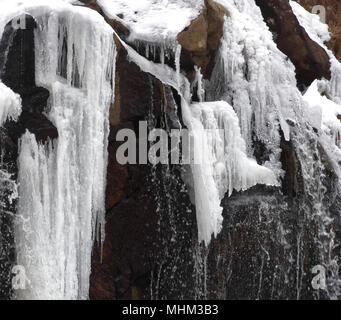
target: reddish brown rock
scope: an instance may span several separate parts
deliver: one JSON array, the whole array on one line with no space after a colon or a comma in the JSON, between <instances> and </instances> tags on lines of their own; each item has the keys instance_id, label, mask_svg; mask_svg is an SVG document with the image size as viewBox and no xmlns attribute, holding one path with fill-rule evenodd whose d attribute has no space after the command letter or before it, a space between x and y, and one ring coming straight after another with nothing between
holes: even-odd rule
<instances>
[{"instance_id":1,"label":"reddish brown rock","mask_svg":"<svg viewBox=\"0 0 341 320\"><path fill-rule=\"evenodd\" d=\"M331 35L331 40L327 44L328 48L332 50L339 61L341 61L341 1L337 0L320 0L317 2L313 0L294 0L303 6L307 10L311 12L314 6L319 5L325 6L326 14L326 23L328 24Z\"/></svg>"},{"instance_id":2,"label":"reddish brown rock","mask_svg":"<svg viewBox=\"0 0 341 320\"><path fill-rule=\"evenodd\" d=\"M210 78L214 64L215 55L218 49L223 32L224 17L229 15L228 11L220 5L211 0L205 0L205 5L200 15L192 21L190 25L178 35L177 39L183 48L181 58L181 63L189 78L193 81L193 74L194 66L200 67L205 79Z\"/></svg>"},{"instance_id":3,"label":"reddish brown rock","mask_svg":"<svg viewBox=\"0 0 341 320\"><path fill-rule=\"evenodd\" d=\"M299 87L303 89L305 86L309 86L314 80L323 78L330 79L331 75L330 70L330 62L326 51L310 38L305 30L300 25L292 10L288 0L256 0L257 5L260 7L264 18L274 35L274 39L279 49L292 61L296 68L296 76Z\"/></svg>"}]
</instances>

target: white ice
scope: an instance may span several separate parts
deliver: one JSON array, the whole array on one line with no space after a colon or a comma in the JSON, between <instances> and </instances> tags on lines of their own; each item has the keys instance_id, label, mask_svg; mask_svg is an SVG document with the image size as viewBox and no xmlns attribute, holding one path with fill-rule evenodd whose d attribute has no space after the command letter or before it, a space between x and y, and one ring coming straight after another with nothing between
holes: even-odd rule
<instances>
[{"instance_id":1,"label":"white ice","mask_svg":"<svg viewBox=\"0 0 341 320\"><path fill-rule=\"evenodd\" d=\"M105 195L107 160L107 140L109 132L109 109L113 94L113 86L112 77L115 49L112 29L97 12L83 7L73 6L62 0L50 2L38 0L14 1L1 0L2 11L0 15L0 36L6 23L15 17L24 13L32 15L39 25L35 32L36 68L36 84L50 90L50 102L47 116L57 128L59 136L57 140L47 142L44 146L38 145L33 135L27 132L21 139L18 166L19 198L15 237L18 264L25 267L28 280L26 290L15 293L18 299L87 299L89 292L89 280L91 268L91 252L96 238L103 243L104 233ZM65 52L67 63L62 67L63 36L67 45Z\"/></svg>"},{"instance_id":2,"label":"white ice","mask_svg":"<svg viewBox=\"0 0 341 320\"><path fill-rule=\"evenodd\" d=\"M21 112L21 99L19 95L15 93L9 88L6 86L0 81L0 126L2 126L6 120L17 120Z\"/></svg>"},{"instance_id":3,"label":"white ice","mask_svg":"<svg viewBox=\"0 0 341 320\"><path fill-rule=\"evenodd\" d=\"M196 206L196 210L198 229L198 241L209 245L212 235L217 236L221 229L223 220L221 202L227 192L230 196L234 190L238 191L245 190L257 184L262 184L274 186L278 184L278 180L274 173L271 169L258 165L255 160L247 157L245 142L241 135L238 117L230 105L223 101L213 102L191 103L190 85L185 76L181 74L179 66L174 70L168 66L154 63L141 56L126 44L122 43L128 51L128 57L145 72L151 73L162 82L175 88L182 98L182 113L184 123L194 139L195 159L190 163L192 178L186 181L194 191L194 202Z\"/></svg>"},{"instance_id":4,"label":"white ice","mask_svg":"<svg viewBox=\"0 0 341 320\"><path fill-rule=\"evenodd\" d=\"M121 22L129 28L131 32L129 41L141 40L152 43L167 43L174 42L178 33L187 27L193 19L198 16L203 5L204 0L161 0L157 1L153 0L98 0L97 2L101 7L107 16L115 19ZM118 15L123 15L122 19Z\"/></svg>"},{"instance_id":5,"label":"white ice","mask_svg":"<svg viewBox=\"0 0 341 320\"><path fill-rule=\"evenodd\" d=\"M319 16L311 13L307 11L300 5L294 1L290 1L290 3L294 13L301 24L307 32L311 39L317 42L321 47L325 49L330 59L331 67L331 79L327 88L326 89L328 95L330 99L339 104L341 104L341 64L336 58L332 51L328 49L325 43L330 39L330 35L328 29L328 25L324 23L320 20Z\"/></svg>"},{"instance_id":6,"label":"white ice","mask_svg":"<svg viewBox=\"0 0 341 320\"><path fill-rule=\"evenodd\" d=\"M194 137L194 155L195 161L192 167L198 228L199 242L203 241L208 245L211 239L213 233L216 237L222 227L222 208L220 204L226 193L230 197L233 191L244 191L258 184L262 184L270 186L278 186L279 184L273 171L265 167L259 166L254 159L249 158L246 154L246 146L241 134L239 124L239 120L233 108L227 103L223 101L218 101L214 102L207 102L192 104L189 108L190 116L185 121Z\"/></svg>"},{"instance_id":7,"label":"white ice","mask_svg":"<svg viewBox=\"0 0 341 320\"><path fill-rule=\"evenodd\" d=\"M278 49L258 7L253 0L216 0L229 11L230 16L225 18L224 32L211 82L206 88L206 97L211 101L223 99L233 106L239 118L242 135L246 142L248 156L254 155L254 139L263 143L269 155L269 160L264 164L275 172L278 177L282 175L280 160L281 148L280 150L281 130L285 139L290 141L290 127L287 121L295 122L302 112L304 103L301 94L296 86L295 69L293 65L285 55Z\"/></svg>"}]
</instances>

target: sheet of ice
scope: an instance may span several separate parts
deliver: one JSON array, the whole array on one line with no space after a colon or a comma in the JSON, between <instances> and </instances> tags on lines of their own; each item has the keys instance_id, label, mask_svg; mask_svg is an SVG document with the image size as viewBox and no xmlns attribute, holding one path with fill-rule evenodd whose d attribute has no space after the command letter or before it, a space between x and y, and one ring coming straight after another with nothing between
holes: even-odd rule
<instances>
[{"instance_id":1,"label":"sheet of ice","mask_svg":"<svg viewBox=\"0 0 341 320\"><path fill-rule=\"evenodd\" d=\"M0 81L0 126L2 126L5 121L10 119L13 120L17 120L21 112L21 99L19 95L15 93L9 88L6 86Z\"/></svg>"},{"instance_id":2,"label":"sheet of ice","mask_svg":"<svg viewBox=\"0 0 341 320\"><path fill-rule=\"evenodd\" d=\"M26 289L15 294L18 299L88 299L91 253L96 236L98 240L103 241L104 213L107 159L107 141L109 130L109 109L113 93L112 75L115 49L112 29L97 12L86 8L73 6L61 0L50 2L37 0L17 1L2 1L6 9L0 13L0 35L5 24L22 13L31 14L36 20L39 28L35 31L36 69L36 84L49 89L51 95L48 116L57 128L59 135L58 139L43 146L37 144L34 136L27 132L20 141L19 167L18 180L20 185L18 208L15 230L15 239L17 255L17 264L25 266L27 278Z\"/></svg>"},{"instance_id":3,"label":"sheet of ice","mask_svg":"<svg viewBox=\"0 0 341 320\"><path fill-rule=\"evenodd\" d=\"M107 16L115 19L121 22L129 28L131 32L129 41L141 40L152 43L172 43L175 41L177 34L190 24L190 22L198 16L203 5L204 0L161 0L157 1L153 0L96 0Z\"/></svg>"}]
</instances>

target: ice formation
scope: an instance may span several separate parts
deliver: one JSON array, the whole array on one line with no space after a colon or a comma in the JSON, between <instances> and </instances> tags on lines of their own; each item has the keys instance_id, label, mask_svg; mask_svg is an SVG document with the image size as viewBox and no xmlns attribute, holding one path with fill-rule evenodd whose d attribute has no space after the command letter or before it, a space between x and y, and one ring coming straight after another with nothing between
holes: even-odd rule
<instances>
[{"instance_id":1,"label":"ice formation","mask_svg":"<svg viewBox=\"0 0 341 320\"><path fill-rule=\"evenodd\" d=\"M195 138L194 145L194 154L195 162L192 166L192 171L194 186L198 228L199 241L204 241L209 244L212 233L216 236L220 232L222 225L222 208L220 204L226 193L230 196L233 191L244 191L257 184L271 185L274 186L279 184L272 170L257 164L256 160L247 157L245 142L241 136L238 117L231 106L227 103L223 101L207 102L190 105L191 118L186 120L190 122L191 132Z\"/></svg>"},{"instance_id":2,"label":"ice formation","mask_svg":"<svg viewBox=\"0 0 341 320\"><path fill-rule=\"evenodd\" d=\"M11 89L6 86L1 82L0 83L0 126L2 126L5 121L8 120L17 120L21 112L21 101L20 96L14 93Z\"/></svg>"},{"instance_id":3,"label":"ice formation","mask_svg":"<svg viewBox=\"0 0 341 320\"><path fill-rule=\"evenodd\" d=\"M213 72L213 78L207 90L207 98L211 101L222 99L230 103L236 111L240 120L242 135L246 141L248 154L253 154L253 145L255 140L263 143L270 154L270 159L266 165L270 167L280 175L279 160L280 150L279 146L280 136L280 127L286 140L290 140L290 128L286 120L290 119L295 121L296 112L300 112L302 103L301 95L296 87L296 83L294 67L284 54L278 50L266 25L259 9L252 0L235 1L227 0L216 1L224 6L230 12L230 16L226 18L223 37L219 53L218 62Z\"/></svg>"},{"instance_id":4,"label":"ice formation","mask_svg":"<svg viewBox=\"0 0 341 320\"><path fill-rule=\"evenodd\" d=\"M240 134L239 121L234 111L228 103L221 101L209 103L191 104L190 83L180 72L180 66L178 61L175 70L165 65L154 63L141 56L128 45L123 43L128 52L129 58L133 61L144 71L152 74L161 81L177 90L182 98L182 108L183 120L194 139L194 150L199 157L190 163L192 176L190 180L194 191L198 229L198 241L209 245L212 235L216 235L220 232L222 225L222 213L221 200L227 192L231 195L234 190L245 190L257 184L278 185L278 179L270 168L259 166L256 161L247 157L245 143ZM201 81L201 77L197 76L200 83L198 87L204 90ZM221 135L223 129L226 134ZM238 155L239 161L235 160Z\"/></svg>"},{"instance_id":5,"label":"ice formation","mask_svg":"<svg viewBox=\"0 0 341 320\"><path fill-rule=\"evenodd\" d=\"M324 204L327 189L323 185L325 161L318 150L322 149L334 173L341 179L340 124L336 118L340 113L340 65L329 50L332 66L332 81L315 81L303 97L296 85L294 65L278 49L254 0L216 0L231 13L225 20L223 36L211 82L203 83L200 69L196 68L197 95L200 103L193 103L189 82L181 72L180 58L181 48L175 41L177 35L199 14L203 1L166 0L162 1L98 0L105 13L127 25L131 31L129 42L141 41L146 43L146 58L152 52L156 54L156 47L161 48L160 63L152 63L121 40L128 53L128 57L144 71L177 90L181 98L183 122L194 138L194 147L201 160L190 164L191 180L198 223L198 241L209 245L212 235L217 235L222 227L222 213L221 200L235 191L245 190L257 184L278 186L282 174L280 140L291 141L300 163L304 185L303 195L298 210L306 219L305 223L318 220L316 241L319 247L320 260L325 266L336 265L331 253L335 244L330 215ZM112 96L115 47L112 36L113 31L98 14L85 8L71 6L72 1L55 1L52 6L41 0L6 1L7 11L0 16L0 35L6 23L24 12L33 15L39 27L35 32L36 56L36 84L48 88L51 95L48 116L57 128L59 135L58 140L39 145L32 133L26 132L20 141L19 170L19 198L16 230L17 262L26 268L28 280L26 290L18 294L17 298L44 299L86 299L88 295L92 248L96 235L103 241L105 179L106 175L109 108ZM291 2L297 16L312 38L323 46L329 36L327 28L295 3ZM20 99L0 82L0 108L0 124L9 117L15 119L20 111ZM268 158L260 166L255 159L257 142L263 145ZM166 46L170 43L175 59L175 69L164 64ZM9 178L0 172L0 178L4 181ZM297 297L300 297L299 281L297 281ZM297 257L300 256L298 239ZM301 268L299 258L297 270Z\"/></svg>"},{"instance_id":6,"label":"ice formation","mask_svg":"<svg viewBox=\"0 0 341 320\"><path fill-rule=\"evenodd\" d=\"M328 25L321 21L318 15L307 12L301 5L291 0L290 3L294 13L311 38L324 48L330 58L331 68L331 81L325 79L319 80L315 80L307 90L303 97L309 107L309 112L315 114L315 119L320 117L320 124L324 134L321 138L321 143L325 148L330 150L329 156L331 162L337 163L341 156L341 123L340 119L341 111L341 91L340 87L341 81L341 63L337 60L332 51L327 48L325 42L331 39L328 29ZM338 166L334 166L334 169L340 178Z\"/></svg>"},{"instance_id":7,"label":"ice formation","mask_svg":"<svg viewBox=\"0 0 341 320\"><path fill-rule=\"evenodd\" d=\"M341 293L336 290L339 283L337 259L333 253L335 246L335 231L331 225L333 213L326 204L327 190L325 179L326 172L331 169L337 178L333 198L339 197L341 176L339 165L341 158L340 149L335 145L339 124L336 117L339 111L339 63L331 52L327 51L331 58L332 70L332 80L329 82L325 80L314 82L303 98L296 87L295 68L277 48L258 8L252 0L237 1L233 0L216 0L230 12L230 17L226 18L224 34L219 54L219 61L214 72L214 78L206 92L210 100L222 99L230 103L237 112L241 125L242 136L246 139L248 154L253 154L253 140L262 141L270 156L265 166L272 168L276 174L281 175L279 159L280 149L280 129L282 130L284 138L291 141L301 167L304 192L299 201L298 212L305 220L304 224L316 224L317 232L314 236L314 241L319 246L318 254L320 263L332 271L328 281L328 296L334 298ZM300 21L312 38L325 48L323 41L328 40L327 28L319 22L317 17L304 10L297 11L298 5L291 2ZM299 233L297 252L297 298L300 298L300 271L302 267ZM312 128L319 130L317 135ZM323 93L327 98L322 97Z\"/></svg>"},{"instance_id":8,"label":"ice formation","mask_svg":"<svg viewBox=\"0 0 341 320\"><path fill-rule=\"evenodd\" d=\"M21 101L20 96L16 94L9 88L0 81L0 127L8 120L17 120L21 112ZM8 173L2 162L3 155L1 153L0 158L0 213L3 214L6 209L6 205L3 201L3 197L7 198L10 204L17 198L17 186L10 173Z\"/></svg>"},{"instance_id":9,"label":"ice formation","mask_svg":"<svg viewBox=\"0 0 341 320\"><path fill-rule=\"evenodd\" d=\"M35 35L36 65L36 84L48 88L51 93L48 117L57 128L60 137L55 141L50 141L45 145L39 145L32 134L28 132L21 138L18 165L19 198L15 238L18 264L25 267L27 278L27 289L16 294L19 299L88 299L91 264L91 252L95 239L103 241L104 215L107 157L107 140L109 132L109 109L113 93L112 78L115 48L113 38L113 31L100 15L94 11L80 7L76 7L62 1L56 1L52 4L34 0L22 2L8 1L8 12L2 15L5 23L24 12L33 16L38 25Z\"/></svg>"}]
</instances>

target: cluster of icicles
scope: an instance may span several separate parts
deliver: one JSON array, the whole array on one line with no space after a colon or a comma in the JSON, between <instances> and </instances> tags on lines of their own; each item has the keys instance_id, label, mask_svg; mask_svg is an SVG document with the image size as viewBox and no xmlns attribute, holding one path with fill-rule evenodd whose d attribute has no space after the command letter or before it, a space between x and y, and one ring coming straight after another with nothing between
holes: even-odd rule
<instances>
[{"instance_id":1,"label":"cluster of icicles","mask_svg":"<svg viewBox=\"0 0 341 320\"><path fill-rule=\"evenodd\" d=\"M24 266L26 275L25 290L16 291L16 299L87 299L89 292L89 281L91 266L91 251L95 240L103 241L104 235L105 194L107 159L107 143L109 131L109 110L113 97L113 79L115 48L112 29L105 23L103 18L94 11L57 1L50 5L45 1L27 1L24 5L10 1L0 25L0 35L6 23L23 13L33 16L39 26L35 32L36 68L36 84L49 89L50 93L48 117L58 130L59 138L44 145L38 144L34 135L27 131L22 137L19 144L18 201L15 227L16 265ZM1 100L0 119L13 118L20 114L20 98L9 92ZM66 70L61 70L60 60L63 55L63 41L67 42ZM0 91L5 86L0 84Z\"/></svg>"}]
</instances>

